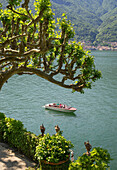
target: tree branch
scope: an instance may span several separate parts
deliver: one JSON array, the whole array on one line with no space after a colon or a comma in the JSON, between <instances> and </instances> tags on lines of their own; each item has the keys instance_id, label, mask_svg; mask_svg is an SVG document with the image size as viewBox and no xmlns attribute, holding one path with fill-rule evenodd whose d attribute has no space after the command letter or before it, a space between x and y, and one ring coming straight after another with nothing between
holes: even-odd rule
<instances>
[{"instance_id":1,"label":"tree branch","mask_svg":"<svg viewBox=\"0 0 117 170\"><path fill-rule=\"evenodd\" d=\"M0 60L0 64L4 63L5 62L10 62L8 61L12 62L14 61L18 62L22 62L26 60L26 58L15 58L11 57L8 57L4 58Z\"/></svg>"},{"instance_id":2,"label":"tree branch","mask_svg":"<svg viewBox=\"0 0 117 170\"><path fill-rule=\"evenodd\" d=\"M27 35L25 34L21 35L17 35L12 37L8 39L3 43L0 44L0 49L3 49L7 44L8 46L10 42L16 39Z\"/></svg>"},{"instance_id":3,"label":"tree branch","mask_svg":"<svg viewBox=\"0 0 117 170\"><path fill-rule=\"evenodd\" d=\"M20 13L12 8L12 6L8 5L7 8L13 12L19 15L27 17L29 16L21 13Z\"/></svg>"},{"instance_id":4,"label":"tree branch","mask_svg":"<svg viewBox=\"0 0 117 170\"><path fill-rule=\"evenodd\" d=\"M18 73L23 72L33 73L40 77L45 79L49 81L50 82L65 88L71 89L75 89L75 90L80 92L82 89L83 88L85 87L85 84L82 84L78 86L73 84L69 85L65 84L64 85L62 81L58 81L54 79L51 75L49 75L44 72L33 68L21 67L18 71Z\"/></svg>"}]
</instances>

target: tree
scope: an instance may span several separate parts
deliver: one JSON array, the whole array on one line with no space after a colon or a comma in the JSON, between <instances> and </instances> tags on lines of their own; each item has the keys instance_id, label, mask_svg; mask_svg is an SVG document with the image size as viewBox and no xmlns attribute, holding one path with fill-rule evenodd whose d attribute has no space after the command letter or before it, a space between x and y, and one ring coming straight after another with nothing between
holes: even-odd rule
<instances>
[{"instance_id":1,"label":"tree","mask_svg":"<svg viewBox=\"0 0 117 170\"><path fill-rule=\"evenodd\" d=\"M24 0L24 4L21 4L22 0L8 0L8 6L4 11L1 7L0 12L0 20L2 25L0 29L0 90L6 81L7 82L9 78L15 74L20 74L18 75L27 74L35 74L49 81L62 87L71 89L74 91L83 92L83 88L91 88L91 83L101 77L101 72L95 69L94 57L88 54L88 52L84 51L81 45L74 40L70 41L74 36L74 31L72 26L70 22L65 14L62 15L62 18L58 18L56 22L54 18L54 13L52 12L50 0L36 0L34 3L35 11L32 12L29 6L29 0ZM60 75L58 80L57 75Z\"/></svg>"}]
</instances>

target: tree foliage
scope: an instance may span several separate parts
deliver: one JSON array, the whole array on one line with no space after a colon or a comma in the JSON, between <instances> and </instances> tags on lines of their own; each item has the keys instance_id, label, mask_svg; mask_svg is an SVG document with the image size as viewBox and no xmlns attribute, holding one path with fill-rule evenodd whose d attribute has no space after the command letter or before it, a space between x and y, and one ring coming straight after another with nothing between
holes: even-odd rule
<instances>
[{"instance_id":1,"label":"tree foliage","mask_svg":"<svg viewBox=\"0 0 117 170\"><path fill-rule=\"evenodd\" d=\"M84 51L81 45L75 41L70 41L70 39L73 39L75 33L70 21L66 19L68 18L64 13L60 19L59 17L55 23L54 14L52 11L50 0L36 0L34 3L35 13L32 12L29 7L29 0L25 0L23 4L21 4L21 0L8 0L8 5L6 9L1 9L0 14L0 18L2 25L0 29L0 90L3 85L9 78L15 74L20 74L18 75L27 74L35 74L53 83L63 87L71 89L74 91L83 92L83 88L91 88L91 83L101 77L101 72L95 69L94 60L93 56L89 55L88 52ZM56 75L60 75L58 80Z\"/></svg>"}]
</instances>

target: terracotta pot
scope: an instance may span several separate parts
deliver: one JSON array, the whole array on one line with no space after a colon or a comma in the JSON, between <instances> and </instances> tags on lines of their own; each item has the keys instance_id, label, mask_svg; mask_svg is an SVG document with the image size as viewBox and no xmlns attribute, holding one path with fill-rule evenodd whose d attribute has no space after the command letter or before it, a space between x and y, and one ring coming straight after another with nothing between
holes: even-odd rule
<instances>
[{"instance_id":1,"label":"terracotta pot","mask_svg":"<svg viewBox=\"0 0 117 170\"><path fill-rule=\"evenodd\" d=\"M43 159L40 163L40 166L42 170L68 170L70 161L70 158L66 159L68 160L64 160L57 163L49 162L48 162L44 160Z\"/></svg>"}]
</instances>

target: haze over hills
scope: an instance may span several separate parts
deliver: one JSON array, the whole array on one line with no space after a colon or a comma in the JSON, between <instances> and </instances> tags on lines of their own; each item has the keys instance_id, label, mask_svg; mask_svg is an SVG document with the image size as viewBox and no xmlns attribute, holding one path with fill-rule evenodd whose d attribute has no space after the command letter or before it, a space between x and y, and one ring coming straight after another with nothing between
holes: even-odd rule
<instances>
[{"instance_id":1,"label":"haze over hills","mask_svg":"<svg viewBox=\"0 0 117 170\"><path fill-rule=\"evenodd\" d=\"M76 33L75 38L79 41L90 41L93 43L97 42L99 43L103 41L108 42L117 42L117 0L70 0L51 0L53 10L54 8L55 10L55 17L61 17L62 13L66 13L68 17L74 25L74 28ZM3 5L3 8L5 8L7 1L5 0L0 0L0 1ZM31 7L33 5L33 1L35 0L30 0Z\"/></svg>"}]
</instances>

